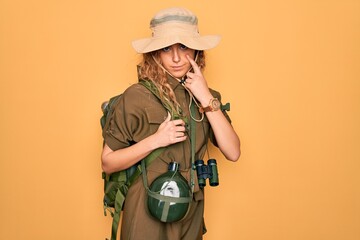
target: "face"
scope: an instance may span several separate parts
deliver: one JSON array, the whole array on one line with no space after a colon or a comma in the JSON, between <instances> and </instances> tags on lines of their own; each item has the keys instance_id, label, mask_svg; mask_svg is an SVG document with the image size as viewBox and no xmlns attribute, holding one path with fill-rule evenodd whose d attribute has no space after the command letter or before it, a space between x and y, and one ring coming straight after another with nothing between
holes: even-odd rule
<instances>
[{"instance_id":1,"label":"face","mask_svg":"<svg viewBox=\"0 0 360 240\"><path fill-rule=\"evenodd\" d=\"M184 76L187 73L191 66L190 62L187 60L186 55L189 55L193 60L195 55L195 50L187 48L187 47L181 44L175 44L164 48L158 51L161 53L159 54L161 62L164 68L168 71L175 77L180 78Z\"/></svg>"}]
</instances>

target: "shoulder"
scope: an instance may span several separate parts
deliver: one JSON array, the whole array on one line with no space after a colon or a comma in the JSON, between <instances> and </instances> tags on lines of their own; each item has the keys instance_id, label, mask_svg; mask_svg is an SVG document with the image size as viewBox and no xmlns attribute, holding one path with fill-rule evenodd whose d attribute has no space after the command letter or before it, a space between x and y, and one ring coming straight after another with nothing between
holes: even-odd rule
<instances>
[{"instance_id":1,"label":"shoulder","mask_svg":"<svg viewBox=\"0 0 360 240\"><path fill-rule=\"evenodd\" d=\"M132 105L136 105L145 101L149 101L149 99L153 99L154 97L153 95L146 87L139 83L135 83L127 88L123 93L122 96L122 101L126 102L128 104Z\"/></svg>"},{"instance_id":2,"label":"shoulder","mask_svg":"<svg viewBox=\"0 0 360 240\"><path fill-rule=\"evenodd\" d=\"M160 103L157 97L148 89L143 85L139 83L135 83L127 88L122 94L121 98L118 102L116 108L119 110L126 111L127 113L134 112L134 110L138 114L142 112L147 108L151 107L156 106Z\"/></svg>"},{"instance_id":3,"label":"shoulder","mask_svg":"<svg viewBox=\"0 0 360 240\"><path fill-rule=\"evenodd\" d=\"M150 93L149 90L145 88L142 84L136 83L130 86L124 91L123 96L129 98L136 98L147 95Z\"/></svg>"},{"instance_id":4,"label":"shoulder","mask_svg":"<svg viewBox=\"0 0 360 240\"><path fill-rule=\"evenodd\" d=\"M146 89L141 85L137 83L133 84L126 89L122 92L121 92L116 96L112 97L108 102L114 110L115 112L120 111L124 111L127 109L132 109L142 103L140 102L144 97L147 93L148 90Z\"/></svg>"}]
</instances>

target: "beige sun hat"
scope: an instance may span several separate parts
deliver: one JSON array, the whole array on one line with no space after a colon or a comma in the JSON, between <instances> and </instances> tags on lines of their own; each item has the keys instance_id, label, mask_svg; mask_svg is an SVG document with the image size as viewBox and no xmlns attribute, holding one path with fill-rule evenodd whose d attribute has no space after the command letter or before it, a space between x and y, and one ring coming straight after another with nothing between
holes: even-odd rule
<instances>
[{"instance_id":1,"label":"beige sun hat","mask_svg":"<svg viewBox=\"0 0 360 240\"><path fill-rule=\"evenodd\" d=\"M152 31L152 36L153 37L135 40L131 44L138 53L146 53L161 49L168 46L178 43L180 43L194 50L205 50L213 48L220 42L220 35L212 35L200 36L198 29L198 19L192 12L184 8L167 8L157 13L152 19L150 23L150 28Z\"/></svg>"}]
</instances>

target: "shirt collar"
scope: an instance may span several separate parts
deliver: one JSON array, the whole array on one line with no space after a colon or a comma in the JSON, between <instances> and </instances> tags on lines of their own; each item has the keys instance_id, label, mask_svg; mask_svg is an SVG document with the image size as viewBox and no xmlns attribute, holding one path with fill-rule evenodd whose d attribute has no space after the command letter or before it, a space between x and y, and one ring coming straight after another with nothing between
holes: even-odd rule
<instances>
[{"instance_id":1,"label":"shirt collar","mask_svg":"<svg viewBox=\"0 0 360 240\"><path fill-rule=\"evenodd\" d=\"M178 88L180 89L184 89L184 88L177 79L176 79L168 74L167 75L167 79L169 83L169 84L174 91Z\"/></svg>"}]
</instances>

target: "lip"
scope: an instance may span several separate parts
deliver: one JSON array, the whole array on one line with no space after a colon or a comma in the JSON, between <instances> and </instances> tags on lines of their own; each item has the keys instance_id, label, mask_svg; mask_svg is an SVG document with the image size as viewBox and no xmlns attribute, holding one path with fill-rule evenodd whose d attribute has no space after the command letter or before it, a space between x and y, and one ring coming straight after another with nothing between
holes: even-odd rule
<instances>
[{"instance_id":1,"label":"lip","mask_svg":"<svg viewBox=\"0 0 360 240\"><path fill-rule=\"evenodd\" d=\"M179 71L183 70L183 67L185 66L171 66L171 70L172 69L175 71Z\"/></svg>"}]
</instances>

